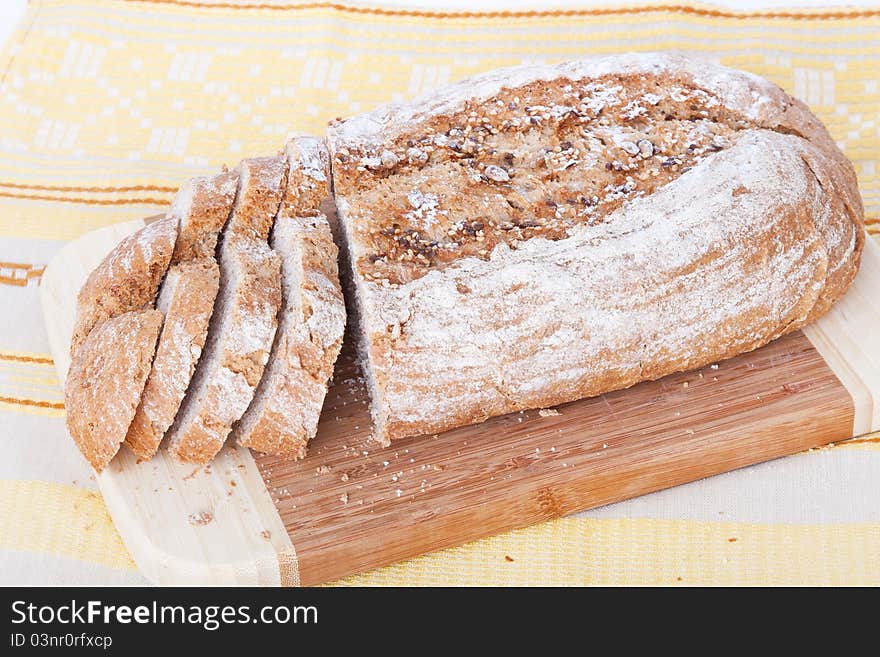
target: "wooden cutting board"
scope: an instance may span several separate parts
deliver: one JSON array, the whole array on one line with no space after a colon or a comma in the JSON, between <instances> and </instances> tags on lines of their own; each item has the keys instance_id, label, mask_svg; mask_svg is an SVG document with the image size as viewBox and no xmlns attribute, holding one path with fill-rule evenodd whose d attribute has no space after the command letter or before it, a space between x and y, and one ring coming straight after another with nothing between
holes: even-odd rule
<instances>
[{"instance_id":1,"label":"wooden cutting board","mask_svg":"<svg viewBox=\"0 0 880 657\"><path fill-rule=\"evenodd\" d=\"M880 429L880 251L869 238L857 282L843 300L818 323L756 351L694 372L677 374L625 390L540 411L517 413L439 435L399 441L386 450L371 442L368 400L347 340L323 409L319 432L306 459L293 464L228 445L208 468L181 465L162 452L149 462L139 462L126 447L97 480L121 537L145 577L158 584L315 584L482 537L643 494ZM121 238L143 225L145 220L115 225L85 235L63 248L42 274L41 293L51 348L61 381L65 380L76 293L90 271Z\"/></svg>"}]
</instances>

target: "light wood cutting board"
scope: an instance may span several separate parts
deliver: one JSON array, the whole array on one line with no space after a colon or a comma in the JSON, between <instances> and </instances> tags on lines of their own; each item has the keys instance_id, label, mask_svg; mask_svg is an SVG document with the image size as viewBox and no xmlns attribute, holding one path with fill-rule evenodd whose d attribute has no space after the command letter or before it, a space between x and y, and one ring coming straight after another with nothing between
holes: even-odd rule
<instances>
[{"instance_id":1,"label":"light wood cutting board","mask_svg":"<svg viewBox=\"0 0 880 657\"><path fill-rule=\"evenodd\" d=\"M149 462L139 462L126 447L97 480L121 537L145 577L158 584L315 584L496 533L632 497L880 429L880 247L869 238L858 279L846 297L820 322L756 351L694 372L682 373L596 398L566 404L550 411L513 414L439 435L400 441L385 449L370 441L368 401L347 340L324 408L318 434L305 461L290 463L228 445L208 468L181 465L162 452ZM76 293L90 271L121 238L142 226L146 220L115 225L85 235L63 248L42 274L41 293L51 348L61 382L66 376Z\"/></svg>"}]
</instances>

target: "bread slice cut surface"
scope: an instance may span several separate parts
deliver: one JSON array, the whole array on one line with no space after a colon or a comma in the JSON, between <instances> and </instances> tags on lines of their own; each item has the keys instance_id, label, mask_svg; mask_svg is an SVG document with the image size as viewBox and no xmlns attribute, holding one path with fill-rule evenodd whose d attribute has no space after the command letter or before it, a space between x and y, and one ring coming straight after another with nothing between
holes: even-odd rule
<instances>
[{"instance_id":1,"label":"bread slice cut surface","mask_svg":"<svg viewBox=\"0 0 880 657\"><path fill-rule=\"evenodd\" d=\"M205 259L174 265L168 273L157 301L157 309L163 313L165 318L152 366L139 406L127 434L126 443L141 459L149 459L154 455L178 410L203 349L219 285L219 266L212 260Z\"/></svg>"},{"instance_id":2,"label":"bread slice cut surface","mask_svg":"<svg viewBox=\"0 0 880 657\"><path fill-rule=\"evenodd\" d=\"M277 326L277 315L281 301L280 260L266 242L280 204L287 174L286 160L282 157L245 159L238 168L239 186L233 210L220 241L219 250L220 283L205 346L186 394L168 434L169 450L180 460L197 463L207 462L221 449L234 424L248 408L268 358Z\"/></svg>"},{"instance_id":3,"label":"bread slice cut surface","mask_svg":"<svg viewBox=\"0 0 880 657\"><path fill-rule=\"evenodd\" d=\"M278 328L269 361L250 407L236 427L234 434L239 443L262 452L290 458L302 458L310 439L314 437L329 378L340 349L345 325L345 308L339 283L337 261L338 253L326 216L319 213L320 203L329 196L329 161L324 140L312 137L297 137L288 142L286 149L289 167L288 183L272 235L272 245L282 262L282 303Z\"/></svg>"}]
</instances>

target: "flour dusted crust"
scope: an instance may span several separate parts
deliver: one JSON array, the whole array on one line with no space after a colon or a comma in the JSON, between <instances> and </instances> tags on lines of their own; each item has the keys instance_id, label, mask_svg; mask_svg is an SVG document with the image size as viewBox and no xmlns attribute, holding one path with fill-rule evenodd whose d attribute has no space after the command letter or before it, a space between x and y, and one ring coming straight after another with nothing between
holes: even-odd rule
<instances>
[{"instance_id":1,"label":"flour dusted crust","mask_svg":"<svg viewBox=\"0 0 880 657\"><path fill-rule=\"evenodd\" d=\"M330 173L329 156L324 139L316 137L302 136L290 139L286 144L285 151L289 167L288 182L282 205L282 213L289 217L313 217L320 213L321 204L330 194Z\"/></svg>"},{"instance_id":2,"label":"flour dusted crust","mask_svg":"<svg viewBox=\"0 0 880 657\"><path fill-rule=\"evenodd\" d=\"M288 183L272 235L272 246L282 262L282 306L277 330L269 361L251 404L233 432L240 444L263 452L290 458L305 457L307 444L315 434L329 379L340 350L345 326L345 308L338 276L337 251L326 216L317 213L321 203L329 194L329 160L323 140L311 137L297 137L288 142L286 149L289 165Z\"/></svg>"},{"instance_id":3,"label":"flour dusted crust","mask_svg":"<svg viewBox=\"0 0 880 657\"><path fill-rule=\"evenodd\" d=\"M65 403L67 428L80 450L95 469L100 472L114 457L125 437L149 373L157 338L163 322L163 313L152 308L120 314L104 321L92 330L83 342L79 356L72 361L65 387Z\"/></svg>"},{"instance_id":4,"label":"flour dusted crust","mask_svg":"<svg viewBox=\"0 0 880 657\"><path fill-rule=\"evenodd\" d=\"M91 331L102 322L123 313L141 309L152 305L163 277L167 271L177 236L177 220L171 216L149 224L122 240L104 259L89 276L78 295L77 316L71 342L71 358L76 361L76 354Z\"/></svg>"},{"instance_id":5,"label":"flour dusted crust","mask_svg":"<svg viewBox=\"0 0 880 657\"><path fill-rule=\"evenodd\" d=\"M437 432L516 410L549 406L625 387L752 350L815 319L846 291L857 270L864 238L863 211L852 167L807 108L764 79L703 62L670 55L634 55L505 70L476 78L407 105L396 105L331 125L328 138L340 222L354 276L361 326L365 371L371 387L378 440Z\"/></svg>"},{"instance_id":6,"label":"flour dusted crust","mask_svg":"<svg viewBox=\"0 0 880 657\"><path fill-rule=\"evenodd\" d=\"M165 279L156 306L164 314L165 319L153 362L139 405L127 433L126 443L141 459L149 459L155 454L166 432L171 425L183 399L205 343L208 327L219 286L219 267L213 259L201 259L172 266Z\"/></svg>"},{"instance_id":7,"label":"flour dusted crust","mask_svg":"<svg viewBox=\"0 0 880 657\"><path fill-rule=\"evenodd\" d=\"M287 160L281 156L244 160L239 167L239 188L232 213L223 232L219 248L220 283L206 343L185 397L169 433L169 451L180 460L197 463L206 463L220 450L233 427L248 407L268 359L277 326L277 314L281 303L280 260L266 242L282 199L287 177Z\"/></svg>"}]
</instances>

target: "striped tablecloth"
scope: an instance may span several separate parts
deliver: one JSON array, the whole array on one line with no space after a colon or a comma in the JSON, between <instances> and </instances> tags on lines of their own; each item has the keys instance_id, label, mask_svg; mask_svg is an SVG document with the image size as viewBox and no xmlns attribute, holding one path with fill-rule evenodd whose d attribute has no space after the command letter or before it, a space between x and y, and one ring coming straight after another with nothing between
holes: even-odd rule
<instances>
[{"instance_id":1,"label":"striped tablecloth","mask_svg":"<svg viewBox=\"0 0 880 657\"><path fill-rule=\"evenodd\" d=\"M0 56L0 442L0 583L143 583L112 524L89 470L65 433L62 394L49 354L37 295L41 269L63 242L97 227L162 211L182 180L248 156L273 152L294 132L321 132L329 119L408 97L489 68L527 62L551 62L588 54L673 49L765 75L809 103L856 166L869 216L880 216L880 8L739 13L691 4L481 13L417 11L321 2L33 0L23 21ZM346 580L358 584L839 584L880 584L880 439L876 436L784 459L413 560Z\"/></svg>"}]
</instances>

